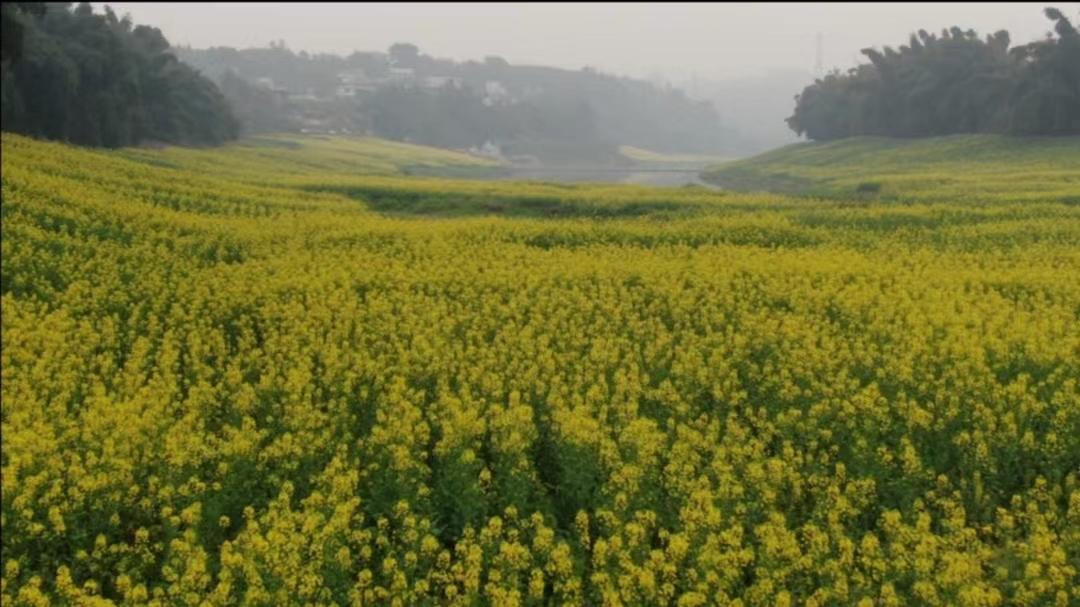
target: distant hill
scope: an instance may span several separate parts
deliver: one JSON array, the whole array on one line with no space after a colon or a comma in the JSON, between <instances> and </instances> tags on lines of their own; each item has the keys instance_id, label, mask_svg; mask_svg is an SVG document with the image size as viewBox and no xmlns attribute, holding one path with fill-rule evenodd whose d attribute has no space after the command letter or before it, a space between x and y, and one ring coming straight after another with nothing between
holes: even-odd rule
<instances>
[{"instance_id":1,"label":"distant hill","mask_svg":"<svg viewBox=\"0 0 1080 607\"><path fill-rule=\"evenodd\" d=\"M692 98L680 89L602 73L593 69L569 70L543 66L513 65L498 57L461 62L427 56L412 44L395 44L388 53L360 52L345 57L292 51L279 42L268 48L178 48L176 56L208 77L218 81L248 133L282 131L368 134L393 140L460 149L496 146L505 155L531 156L547 162L579 157L590 164L616 163L620 144L668 153L733 154L738 144L736 135L710 102ZM782 115L774 121L782 127Z\"/></svg>"},{"instance_id":2,"label":"distant hill","mask_svg":"<svg viewBox=\"0 0 1080 607\"><path fill-rule=\"evenodd\" d=\"M1019 137L996 135L959 135L924 139L898 139L879 137L861 137L821 143L797 143L750 158L711 167L702 174L703 179L727 189L743 191L765 191L847 198L929 200L979 197L1080 201L1080 137Z\"/></svg>"}]
</instances>

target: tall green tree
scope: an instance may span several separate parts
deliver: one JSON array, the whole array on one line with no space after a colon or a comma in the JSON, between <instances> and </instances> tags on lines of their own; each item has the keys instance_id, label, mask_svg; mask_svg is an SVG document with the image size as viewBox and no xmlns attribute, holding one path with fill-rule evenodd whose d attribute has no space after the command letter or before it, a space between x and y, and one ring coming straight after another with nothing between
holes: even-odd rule
<instances>
[{"instance_id":1,"label":"tall green tree","mask_svg":"<svg viewBox=\"0 0 1080 607\"><path fill-rule=\"evenodd\" d=\"M3 129L90 146L119 147L147 140L189 144L217 144L237 136L238 125L224 97L213 83L179 61L169 52L169 44L158 29L144 25L135 26L129 17L120 18L108 7L96 14L90 4L50 3L19 11L20 45L4 69L2 99Z\"/></svg>"},{"instance_id":2,"label":"tall green tree","mask_svg":"<svg viewBox=\"0 0 1080 607\"><path fill-rule=\"evenodd\" d=\"M935 35L922 30L910 37L909 44L895 49L865 49L861 52L870 60L844 74L834 72L808 86L797 98L794 114L786 120L791 129L814 140L826 140L859 135L909 137L988 132L1049 135L1080 134L1080 45L1076 29L1060 11L1050 8L1044 12L1054 23L1055 37L1009 50L1010 36L1004 29L982 39L973 31L954 27Z\"/></svg>"},{"instance_id":3,"label":"tall green tree","mask_svg":"<svg viewBox=\"0 0 1080 607\"><path fill-rule=\"evenodd\" d=\"M1012 131L1025 134L1050 135L1065 133L1080 134L1080 35L1074 25L1058 9L1046 8L1045 15L1054 22L1054 31L1058 37L1036 42L1013 49L1012 54L1020 64L1018 84L1012 95L1009 126Z\"/></svg>"},{"instance_id":4,"label":"tall green tree","mask_svg":"<svg viewBox=\"0 0 1080 607\"><path fill-rule=\"evenodd\" d=\"M0 5L0 44L0 63L5 64L20 57L22 50L22 43L26 26L25 20L30 17L43 15L46 9L45 4L40 2L5 2Z\"/></svg>"}]
</instances>

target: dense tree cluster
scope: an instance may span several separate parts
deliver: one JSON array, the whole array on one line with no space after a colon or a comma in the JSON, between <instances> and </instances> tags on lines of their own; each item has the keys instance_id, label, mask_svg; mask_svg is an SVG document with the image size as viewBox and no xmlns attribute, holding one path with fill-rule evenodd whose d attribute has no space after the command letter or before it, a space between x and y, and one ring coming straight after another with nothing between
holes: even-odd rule
<instances>
[{"instance_id":1,"label":"dense tree cluster","mask_svg":"<svg viewBox=\"0 0 1080 607\"><path fill-rule=\"evenodd\" d=\"M91 146L117 147L151 141L200 145L217 144L237 136L239 126L217 85L171 55L169 44L158 28L133 24L128 16L119 19L109 7L96 14L89 3L17 3L3 6L4 48L2 86L2 117L4 130Z\"/></svg>"},{"instance_id":2,"label":"dense tree cluster","mask_svg":"<svg viewBox=\"0 0 1080 607\"><path fill-rule=\"evenodd\" d=\"M1054 33L1043 40L1011 48L1009 33L1003 30L982 39L973 31L953 27L937 36L922 30L911 36L909 44L898 49L863 49L870 62L852 69L846 74L834 72L815 82L797 96L795 112L787 121L791 129L816 141L863 135L914 137L970 133L1003 133L1025 135L1080 135L1080 35L1063 13L1047 7L1044 14L1055 23Z\"/></svg>"}]
</instances>

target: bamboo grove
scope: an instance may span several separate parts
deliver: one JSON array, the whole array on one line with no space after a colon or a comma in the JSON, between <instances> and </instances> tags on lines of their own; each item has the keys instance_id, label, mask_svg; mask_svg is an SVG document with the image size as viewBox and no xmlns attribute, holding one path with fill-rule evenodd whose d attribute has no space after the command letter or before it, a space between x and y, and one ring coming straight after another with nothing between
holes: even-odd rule
<instances>
[{"instance_id":1,"label":"bamboo grove","mask_svg":"<svg viewBox=\"0 0 1080 607\"><path fill-rule=\"evenodd\" d=\"M785 120L792 130L820 142L856 136L926 137L966 133L998 133L1051 136L1080 135L1080 35L1069 16L1054 7L1047 7L1042 11L1049 21L1046 39L1010 47L1010 33L1003 29L981 38L974 30L953 26L936 34L921 30L911 34L907 46L862 49L868 61L842 73L836 69L808 86L797 96L794 113Z\"/></svg>"},{"instance_id":2,"label":"bamboo grove","mask_svg":"<svg viewBox=\"0 0 1080 607\"><path fill-rule=\"evenodd\" d=\"M970 197L897 203L624 187L465 182L394 176L399 160L367 176L252 155L199 172L184 167L222 151L91 151L4 134L2 184L2 600L4 605L1052 605L1076 605L1080 592L1080 210L1071 201ZM454 213L424 216L402 211L440 193L455 200ZM522 207L555 213L499 217Z\"/></svg>"}]
</instances>

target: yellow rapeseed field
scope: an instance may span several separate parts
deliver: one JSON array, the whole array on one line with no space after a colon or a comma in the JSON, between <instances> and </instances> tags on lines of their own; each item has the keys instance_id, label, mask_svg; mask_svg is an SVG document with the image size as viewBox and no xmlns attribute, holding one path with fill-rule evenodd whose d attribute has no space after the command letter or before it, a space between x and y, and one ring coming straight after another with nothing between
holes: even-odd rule
<instances>
[{"instance_id":1,"label":"yellow rapeseed field","mask_svg":"<svg viewBox=\"0 0 1080 607\"><path fill-rule=\"evenodd\" d=\"M91 151L4 134L2 154L2 605L803 605L1068 606L1080 604L1080 211L1072 200L973 196L900 202L794 198L702 190L457 181L403 176L409 165L477 165L453 154L347 140L266 143L244 149Z\"/></svg>"}]
</instances>

